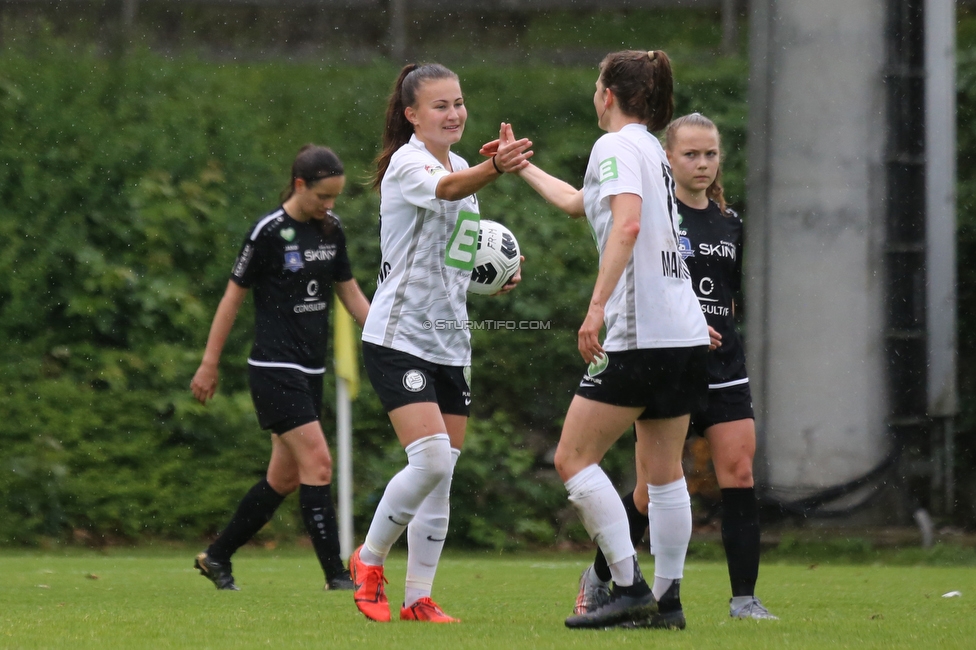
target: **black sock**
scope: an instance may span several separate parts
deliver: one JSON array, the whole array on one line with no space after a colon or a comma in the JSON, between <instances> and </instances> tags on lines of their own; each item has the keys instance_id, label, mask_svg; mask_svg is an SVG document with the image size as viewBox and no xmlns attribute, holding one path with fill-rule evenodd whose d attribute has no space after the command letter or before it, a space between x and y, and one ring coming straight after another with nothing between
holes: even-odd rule
<instances>
[{"instance_id":1,"label":"black sock","mask_svg":"<svg viewBox=\"0 0 976 650\"><path fill-rule=\"evenodd\" d=\"M330 580L341 574L345 569L340 556L340 547L335 508L332 502L330 485L314 486L302 484L299 491L300 511L307 531L312 541L313 547L327 579Z\"/></svg>"},{"instance_id":2,"label":"black sock","mask_svg":"<svg viewBox=\"0 0 976 650\"><path fill-rule=\"evenodd\" d=\"M760 554L760 534L758 506L754 488L726 488L721 490L722 498L722 539L726 553L731 586L733 596L753 596L758 575Z\"/></svg>"},{"instance_id":3,"label":"black sock","mask_svg":"<svg viewBox=\"0 0 976 650\"><path fill-rule=\"evenodd\" d=\"M271 487L265 478L261 478L247 493L239 504L235 513L226 527L207 550L207 554L216 561L223 563L228 562L233 554L253 537L272 517L284 498Z\"/></svg>"},{"instance_id":4,"label":"black sock","mask_svg":"<svg viewBox=\"0 0 976 650\"><path fill-rule=\"evenodd\" d=\"M628 492L622 499L628 519L631 540L635 547L640 544L648 527L648 518L646 514L640 513L635 504L633 496L633 492ZM611 573L605 557L601 549L598 546L596 557L594 561L594 569L597 577L605 582L611 581Z\"/></svg>"}]
</instances>

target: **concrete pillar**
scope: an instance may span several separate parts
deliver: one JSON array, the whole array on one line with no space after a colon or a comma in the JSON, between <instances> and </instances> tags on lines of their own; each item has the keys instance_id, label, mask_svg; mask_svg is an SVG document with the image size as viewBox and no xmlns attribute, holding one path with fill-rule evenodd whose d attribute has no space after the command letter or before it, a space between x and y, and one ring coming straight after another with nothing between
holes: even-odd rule
<instances>
[{"instance_id":1,"label":"concrete pillar","mask_svg":"<svg viewBox=\"0 0 976 650\"><path fill-rule=\"evenodd\" d=\"M756 472L769 497L791 501L861 477L880 464L888 453L883 300L884 295L883 252L885 208L885 1L807 0L753 0L750 4L750 117L748 197L746 223L747 350L759 435Z\"/></svg>"}]
</instances>

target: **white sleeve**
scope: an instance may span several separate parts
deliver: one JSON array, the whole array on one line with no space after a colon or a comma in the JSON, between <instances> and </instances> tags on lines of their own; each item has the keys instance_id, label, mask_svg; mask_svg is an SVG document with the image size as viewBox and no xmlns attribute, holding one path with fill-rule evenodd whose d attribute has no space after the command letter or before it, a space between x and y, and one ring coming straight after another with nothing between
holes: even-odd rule
<instances>
[{"instance_id":1,"label":"white sleeve","mask_svg":"<svg viewBox=\"0 0 976 650\"><path fill-rule=\"evenodd\" d=\"M396 162L395 179L398 183L404 199L411 204L424 209L436 209L437 198L436 189L441 178L449 174L445 168L420 151L404 151L398 158Z\"/></svg>"},{"instance_id":2,"label":"white sleeve","mask_svg":"<svg viewBox=\"0 0 976 650\"><path fill-rule=\"evenodd\" d=\"M594 146L593 155L598 164L599 198L602 202L612 196L626 193L635 194L643 199L640 154L636 144L616 134L607 134L600 138Z\"/></svg>"}]
</instances>

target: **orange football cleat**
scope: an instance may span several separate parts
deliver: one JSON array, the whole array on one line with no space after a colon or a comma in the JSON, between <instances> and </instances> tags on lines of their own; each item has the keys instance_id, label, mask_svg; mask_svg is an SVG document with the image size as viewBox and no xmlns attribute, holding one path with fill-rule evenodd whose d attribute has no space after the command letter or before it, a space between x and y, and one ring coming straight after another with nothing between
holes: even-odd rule
<instances>
[{"instance_id":1,"label":"orange football cleat","mask_svg":"<svg viewBox=\"0 0 976 650\"><path fill-rule=\"evenodd\" d=\"M360 551L362 547L358 547L350 558L349 567L354 589L354 598L357 608L369 619L380 622L390 622L391 618L388 600L385 594L384 584L388 582L384 575L384 566L366 565L360 558Z\"/></svg>"},{"instance_id":2,"label":"orange football cleat","mask_svg":"<svg viewBox=\"0 0 976 650\"><path fill-rule=\"evenodd\" d=\"M454 618L444 613L442 609L429 597L425 597L418 600L408 607L406 606L402 607L400 613L400 619L404 621L419 621L435 623L461 623L460 619Z\"/></svg>"}]
</instances>

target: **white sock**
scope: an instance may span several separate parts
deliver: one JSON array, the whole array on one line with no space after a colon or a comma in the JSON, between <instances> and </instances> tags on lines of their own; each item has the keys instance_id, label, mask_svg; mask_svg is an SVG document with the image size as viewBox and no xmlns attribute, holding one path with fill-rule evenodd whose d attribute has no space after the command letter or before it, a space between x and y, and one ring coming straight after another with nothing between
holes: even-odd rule
<instances>
[{"instance_id":1,"label":"white sock","mask_svg":"<svg viewBox=\"0 0 976 650\"><path fill-rule=\"evenodd\" d=\"M404 448L408 458L408 465L391 479L377 507L364 543L364 548L360 556L363 561L370 564L369 559L380 559L374 564L382 564L393 545L415 516L420 505L431 491L446 477L451 475L452 460L449 436L445 432L417 440Z\"/></svg>"},{"instance_id":2,"label":"white sock","mask_svg":"<svg viewBox=\"0 0 976 650\"><path fill-rule=\"evenodd\" d=\"M660 599L673 580L677 580L683 578L683 568L691 533L692 525L691 502L684 477L678 480L662 486L647 485L650 502L648 511L651 543L651 552L655 555L654 584L652 590L656 599Z\"/></svg>"},{"instance_id":3,"label":"white sock","mask_svg":"<svg viewBox=\"0 0 976 650\"><path fill-rule=\"evenodd\" d=\"M449 525L450 509L450 490L453 472L461 451L451 447L451 473L440 481L424 500L407 529L408 550L404 605L408 607L420 599L431 595L433 582L441 553L443 549Z\"/></svg>"},{"instance_id":4,"label":"white sock","mask_svg":"<svg viewBox=\"0 0 976 650\"><path fill-rule=\"evenodd\" d=\"M606 558L615 583L621 586L629 586L633 584L633 563L631 558L637 554L630 539L629 528L626 512L622 502L609 479L600 467L594 464L583 469L565 483L569 498L591 538L598 543ZM629 563L629 569L623 567Z\"/></svg>"},{"instance_id":5,"label":"white sock","mask_svg":"<svg viewBox=\"0 0 976 650\"><path fill-rule=\"evenodd\" d=\"M610 572L614 583L619 586L631 586L634 582L634 556L623 559L613 564L609 565Z\"/></svg>"}]
</instances>

